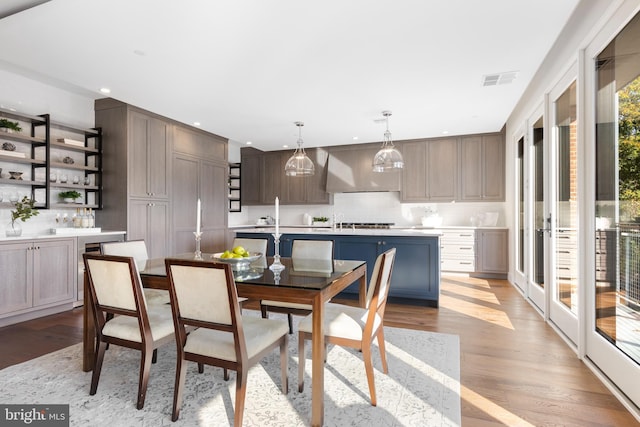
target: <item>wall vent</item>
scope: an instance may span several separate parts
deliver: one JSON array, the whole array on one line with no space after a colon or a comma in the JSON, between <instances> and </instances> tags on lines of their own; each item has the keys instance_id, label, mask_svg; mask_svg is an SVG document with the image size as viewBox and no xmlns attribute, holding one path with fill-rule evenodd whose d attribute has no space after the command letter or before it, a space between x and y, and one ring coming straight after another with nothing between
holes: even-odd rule
<instances>
[{"instance_id":1,"label":"wall vent","mask_svg":"<svg viewBox=\"0 0 640 427\"><path fill-rule=\"evenodd\" d=\"M509 84L513 82L517 76L517 71L508 72L500 73L485 75L483 77L483 86L494 86L498 85Z\"/></svg>"}]
</instances>

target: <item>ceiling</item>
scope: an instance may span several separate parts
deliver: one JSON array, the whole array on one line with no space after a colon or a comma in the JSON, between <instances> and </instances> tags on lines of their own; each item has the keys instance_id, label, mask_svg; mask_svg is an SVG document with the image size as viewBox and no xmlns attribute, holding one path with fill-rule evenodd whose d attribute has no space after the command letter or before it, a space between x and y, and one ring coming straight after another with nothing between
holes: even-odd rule
<instances>
[{"instance_id":1,"label":"ceiling","mask_svg":"<svg viewBox=\"0 0 640 427\"><path fill-rule=\"evenodd\" d=\"M4 0L0 5L1 68L94 98L109 96L188 124L199 122L201 128L244 145L249 140L257 149L274 150L295 146L298 130L294 121L303 121L302 135L306 147L381 141L385 127L381 111L390 109L389 127L395 140L499 131L580 0L332 0L316 1L282 0L68 0L34 1ZM483 86L484 76L516 72L511 83ZM104 86L112 91L108 96L99 92Z\"/></svg>"}]
</instances>

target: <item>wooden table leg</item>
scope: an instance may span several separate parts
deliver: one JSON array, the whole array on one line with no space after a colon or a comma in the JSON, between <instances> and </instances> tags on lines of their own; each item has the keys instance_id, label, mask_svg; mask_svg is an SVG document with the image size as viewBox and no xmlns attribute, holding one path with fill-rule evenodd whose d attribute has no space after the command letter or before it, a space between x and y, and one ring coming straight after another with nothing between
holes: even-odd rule
<instances>
[{"instance_id":1,"label":"wooden table leg","mask_svg":"<svg viewBox=\"0 0 640 427\"><path fill-rule=\"evenodd\" d=\"M85 271L84 276L84 294L83 317L83 364L82 368L84 372L87 372L93 370L95 351L95 326L93 317L91 310L89 290L87 273Z\"/></svg>"},{"instance_id":2,"label":"wooden table leg","mask_svg":"<svg viewBox=\"0 0 640 427\"><path fill-rule=\"evenodd\" d=\"M363 271L363 275L360 276L359 281L359 304L361 308L366 308L367 286L366 267L362 266L364 267L360 267L365 271Z\"/></svg>"},{"instance_id":3,"label":"wooden table leg","mask_svg":"<svg viewBox=\"0 0 640 427\"><path fill-rule=\"evenodd\" d=\"M312 305L313 309L312 313L312 413L311 426L318 427L323 426L324 408L324 361L325 357L324 340L323 320L324 314L324 302L321 294L319 293L314 299Z\"/></svg>"}]
</instances>

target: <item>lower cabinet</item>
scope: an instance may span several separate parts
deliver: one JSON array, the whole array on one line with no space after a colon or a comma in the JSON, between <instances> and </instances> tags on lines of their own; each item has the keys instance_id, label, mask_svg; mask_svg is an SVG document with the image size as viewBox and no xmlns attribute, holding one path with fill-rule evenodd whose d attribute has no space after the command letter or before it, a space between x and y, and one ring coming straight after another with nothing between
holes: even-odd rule
<instances>
[{"instance_id":1,"label":"lower cabinet","mask_svg":"<svg viewBox=\"0 0 640 427\"><path fill-rule=\"evenodd\" d=\"M365 236L324 234L320 235L300 234L286 234L281 237L280 246L280 255L284 257L290 257L292 242L297 239L316 240L334 240L334 255L336 259L353 260L363 260L367 262L367 279L370 283L377 256L391 248L396 248L396 254L389 295L391 301L422 304L437 307L439 298L440 270L439 236L410 237L392 236ZM246 238L269 238L267 253L271 256L274 252L273 236L266 233L240 233L236 236ZM358 293L358 285L355 283L346 289L343 293L353 295Z\"/></svg>"},{"instance_id":2,"label":"lower cabinet","mask_svg":"<svg viewBox=\"0 0 640 427\"><path fill-rule=\"evenodd\" d=\"M506 278L508 273L508 230L504 229L446 229L442 230L441 247L441 271L468 273L473 276L492 278Z\"/></svg>"},{"instance_id":3,"label":"lower cabinet","mask_svg":"<svg viewBox=\"0 0 640 427\"><path fill-rule=\"evenodd\" d=\"M42 239L35 241L23 241L7 243L0 243L0 271L2 271L2 281L0 285L0 319L6 317L55 306L60 304L73 303L76 298L77 263L76 258L75 239Z\"/></svg>"},{"instance_id":4,"label":"lower cabinet","mask_svg":"<svg viewBox=\"0 0 640 427\"><path fill-rule=\"evenodd\" d=\"M130 199L129 204L129 210L130 214L127 237L127 240L144 240L147 246L148 253L150 258L164 257L171 253L169 239L169 220L170 216L169 203L164 201L151 199Z\"/></svg>"}]
</instances>

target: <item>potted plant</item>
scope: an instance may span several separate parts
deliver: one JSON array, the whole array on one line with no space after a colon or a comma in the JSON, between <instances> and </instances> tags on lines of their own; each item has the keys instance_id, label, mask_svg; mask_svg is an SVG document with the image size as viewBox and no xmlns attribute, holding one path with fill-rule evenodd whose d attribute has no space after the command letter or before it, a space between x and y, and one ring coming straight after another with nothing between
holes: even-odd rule
<instances>
[{"instance_id":1,"label":"potted plant","mask_svg":"<svg viewBox=\"0 0 640 427\"><path fill-rule=\"evenodd\" d=\"M23 129L20 127L18 122L14 122L7 119L2 118L1 120L0 118L0 130L11 133L12 132L19 132Z\"/></svg>"},{"instance_id":2,"label":"potted plant","mask_svg":"<svg viewBox=\"0 0 640 427\"><path fill-rule=\"evenodd\" d=\"M64 200L64 202L69 203L75 203L75 200L82 197L82 196L78 191L72 190L68 190L70 191L64 191L59 193L58 196Z\"/></svg>"},{"instance_id":3,"label":"potted plant","mask_svg":"<svg viewBox=\"0 0 640 427\"><path fill-rule=\"evenodd\" d=\"M329 221L328 217L323 217L325 216L319 217L315 217L315 216L311 219L313 219L313 225L316 226L324 226L328 225L328 221Z\"/></svg>"},{"instance_id":4,"label":"potted plant","mask_svg":"<svg viewBox=\"0 0 640 427\"><path fill-rule=\"evenodd\" d=\"M16 237L22 235L22 229L21 224L17 221L18 219L24 222L31 217L39 215L39 211L33 209L36 201L25 196L20 200L13 202L15 209L11 211L11 221L8 225L6 231L6 236L11 237Z\"/></svg>"}]
</instances>

